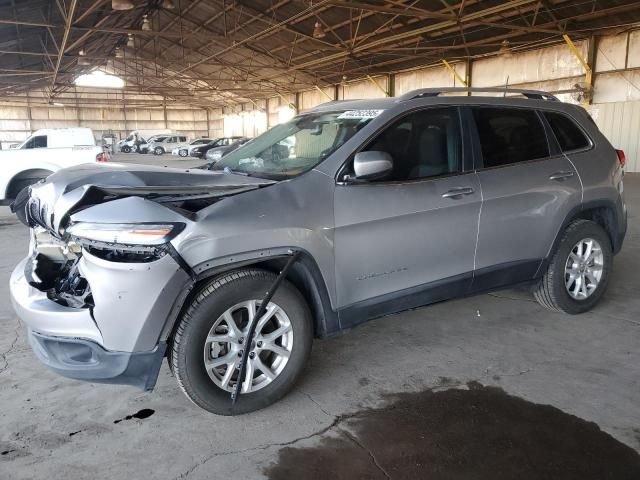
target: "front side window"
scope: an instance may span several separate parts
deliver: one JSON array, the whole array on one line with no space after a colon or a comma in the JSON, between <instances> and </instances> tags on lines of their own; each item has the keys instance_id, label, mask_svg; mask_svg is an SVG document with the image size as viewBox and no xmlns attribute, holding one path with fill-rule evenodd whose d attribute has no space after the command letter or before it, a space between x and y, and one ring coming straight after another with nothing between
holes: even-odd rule
<instances>
[{"instance_id":1,"label":"front side window","mask_svg":"<svg viewBox=\"0 0 640 480\"><path fill-rule=\"evenodd\" d=\"M412 113L397 121L387 128L365 147L364 151L382 151L387 153L393 158L393 170L391 174L378 181L403 181L442 176L460 172L462 168L462 145L459 114L458 109L449 107L428 109Z\"/></svg>"},{"instance_id":2,"label":"front side window","mask_svg":"<svg viewBox=\"0 0 640 480\"><path fill-rule=\"evenodd\" d=\"M562 114L550 112L544 112L544 116L549 123L560 146L563 152L586 148L590 146L590 142L589 141L581 129L568 117Z\"/></svg>"},{"instance_id":3,"label":"front side window","mask_svg":"<svg viewBox=\"0 0 640 480\"><path fill-rule=\"evenodd\" d=\"M485 168L496 167L549 157L549 149L545 132L543 125L535 111L525 109L480 107L472 109L479 136L484 164Z\"/></svg>"},{"instance_id":4,"label":"front side window","mask_svg":"<svg viewBox=\"0 0 640 480\"><path fill-rule=\"evenodd\" d=\"M22 147L22 149L46 148L47 148L47 135L42 135L40 136L36 136L29 139Z\"/></svg>"},{"instance_id":5,"label":"front side window","mask_svg":"<svg viewBox=\"0 0 640 480\"><path fill-rule=\"evenodd\" d=\"M295 177L313 168L324 160L381 112L380 110L368 110L346 111L339 111L304 114L271 129L224 157L213 166L213 170L227 170L238 173L244 173L254 176L279 180Z\"/></svg>"}]
</instances>

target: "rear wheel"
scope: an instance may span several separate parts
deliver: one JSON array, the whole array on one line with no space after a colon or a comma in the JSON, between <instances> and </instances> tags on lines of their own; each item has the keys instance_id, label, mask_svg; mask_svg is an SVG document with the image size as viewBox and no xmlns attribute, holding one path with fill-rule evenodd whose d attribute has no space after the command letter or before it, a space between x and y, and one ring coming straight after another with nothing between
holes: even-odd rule
<instances>
[{"instance_id":1,"label":"rear wheel","mask_svg":"<svg viewBox=\"0 0 640 480\"><path fill-rule=\"evenodd\" d=\"M153 152L156 155L162 155L164 152L163 148L161 147L156 147Z\"/></svg>"},{"instance_id":2,"label":"rear wheel","mask_svg":"<svg viewBox=\"0 0 640 480\"><path fill-rule=\"evenodd\" d=\"M277 401L291 389L302 373L311 350L312 338L311 314L303 297L291 283L284 281L271 300L264 315L258 320L254 338L249 346L245 340L250 321L254 318L264 294L276 279L276 275L265 270L247 269L228 273L211 281L196 297L182 317L173 338L170 354L170 365L184 393L197 405L213 413L224 415L246 413L263 408ZM238 379L241 354L247 347L250 351L244 378ZM230 394L240 380L241 384L240 394L232 413Z\"/></svg>"},{"instance_id":3,"label":"rear wheel","mask_svg":"<svg viewBox=\"0 0 640 480\"><path fill-rule=\"evenodd\" d=\"M586 220L578 220L571 223L565 231L559 245L550 262L546 272L534 293L535 297L540 304L551 310L559 311L570 314L578 314L589 310L597 303L604 293L608 284L613 256L610 239L602 227L594 222Z\"/></svg>"}]
</instances>

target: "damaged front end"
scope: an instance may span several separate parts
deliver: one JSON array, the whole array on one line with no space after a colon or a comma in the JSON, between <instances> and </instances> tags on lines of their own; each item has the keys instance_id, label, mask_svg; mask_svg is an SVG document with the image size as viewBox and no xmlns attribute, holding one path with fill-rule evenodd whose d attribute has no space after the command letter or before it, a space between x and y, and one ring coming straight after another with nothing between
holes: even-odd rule
<instances>
[{"instance_id":1,"label":"damaged front end","mask_svg":"<svg viewBox=\"0 0 640 480\"><path fill-rule=\"evenodd\" d=\"M51 235L47 230L39 226L32 229L32 249L33 253L30 260L25 267L25 276L29 285L45 293L49 299L61 305L74 308L92 308L94 305L90 287L87 280L80 273L78 267L81 254L81 246L74 242L65 243Z\"/></svg>"},{"instance_id":2,"label":"damaged front end","mask_svg":"<svg viewBox=\"0 0 640 480\"><path fill-rule=\"evenodd\" d=\"M177 312L179 300L194 284L194 273L174 247L195 221L197 210L228 196L259 188L274 182L213 173L143 167L127 171L116 165L96 167L81 166L56 172L44 182L35 185L11 207L31 231L29 255L15 268L10 281L11 297L15 310L28 326L30 342L37 357L54 371L68 377L97 382L135 385L146 390L153 388L166 347L165 327Z\"/></svg>"}]
</instances>

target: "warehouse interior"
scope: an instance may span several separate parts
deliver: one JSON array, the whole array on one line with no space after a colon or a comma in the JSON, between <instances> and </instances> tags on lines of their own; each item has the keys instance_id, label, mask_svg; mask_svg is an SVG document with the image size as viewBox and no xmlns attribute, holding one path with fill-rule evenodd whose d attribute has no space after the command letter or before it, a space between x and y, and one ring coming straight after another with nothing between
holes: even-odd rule
<instances>
[{"instance_id":1,"label":"warehouse interior","mask_svg":"<svg viewBox=\"0 0 640 480\"><path fill-rule=\"evenodd\" d=\"M0 170L3 150L13 150L39 129L91 128L97 144L125 139L134 131L168 130L189 138L254 137L326 102L396 97L421 88L465 87L540 90L555 95L560 101L582 106L614 147L625 152L625 194L629 209L629 226L624 248L614 261L615 271L601 306L581 316L566 316L541 310L526 290L515 289L462 298L368 322L346 335L315 342L309 367L299 386L275 406L243 416L221 418L200 410L183 397L165 361L154 392L146 393L121 386L82 383L59 377L42 368L32 355L25 327L12 310L8 288L1 287L0 343L0 478L192 478L406 478L542 478L564 472L555 478L634 478L640 470L639 301L637 297L640 224L640 91L640 1L621 0L0 0ZM1 272L5 285L29 242L27 231L5 205L0 212ZM203 163L200 159L121 153L110 143L110 160L126 169L137 163L190 169ZM555 452L539 447L554 440L562 446ZM553 470L564 463L570 470Z\"/></svg>"},{"instance_id":2,"label":"warehouse interior","mask_svg":"<svg viewBox=\"0 0 640 480\"><path fill-rule=\"evenodd\" d=\"M637 171L638 142L640 86L640 34L636 28L640 13L635 2L510 1L506 2L389 2L367 3L332 1L306 2L215 2L193 1L163 9L163 2L139 2L132 10L113 10L110 1L70 2L65 10L44 1L7 2L0 23L3 65L0 92L0 127L2 143L23 141L32 130L82 125L92 128L97 136L110 131L121 137L134 129L171 128L192 136L258 135L288 116L328 101L401 95L415 88L451 86L534 88L556 94L565 102L584 103L599 126L629 158L628 171ZM116 75L127 83L122 89L79 87L73 81L80 75L96 71ZM567 35L579 54L574 53L562 35Z\"/></svg>"}]
</instances>

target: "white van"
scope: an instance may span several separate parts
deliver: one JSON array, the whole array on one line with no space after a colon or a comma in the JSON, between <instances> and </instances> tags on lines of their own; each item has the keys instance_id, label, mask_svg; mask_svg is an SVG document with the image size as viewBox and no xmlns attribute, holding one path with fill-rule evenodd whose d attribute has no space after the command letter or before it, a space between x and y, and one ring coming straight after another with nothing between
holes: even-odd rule
<instances>
[{"instance_id":1,"label":"white van","mask_svg":"<svg viewBox=\"0 0 640 480\"><path fill-rule=\"evenodd\" d=\"M124 153L128 153L136 151L139 145L146 143L149 138L153 136L164 135L169 135L174 132L170 129L141 129L132 131L125 139L118 142L117 146L120 151Z\"/></svg>"},{"instance_id":2,"label":"white van","mask_svg":"<svg viewBox=\"0 0 640 480\"><path fill-rule=\"evenodd\" d=\"M97 146L92 130L88 128L69 128L65 129L44 129L38 130L17 147L13 149L0 151L0 204L8 205L23 188L34 183L60 169L84 163L103 162L108 161L108 156L101 146Z\"/></svg>"}]
</instances>

